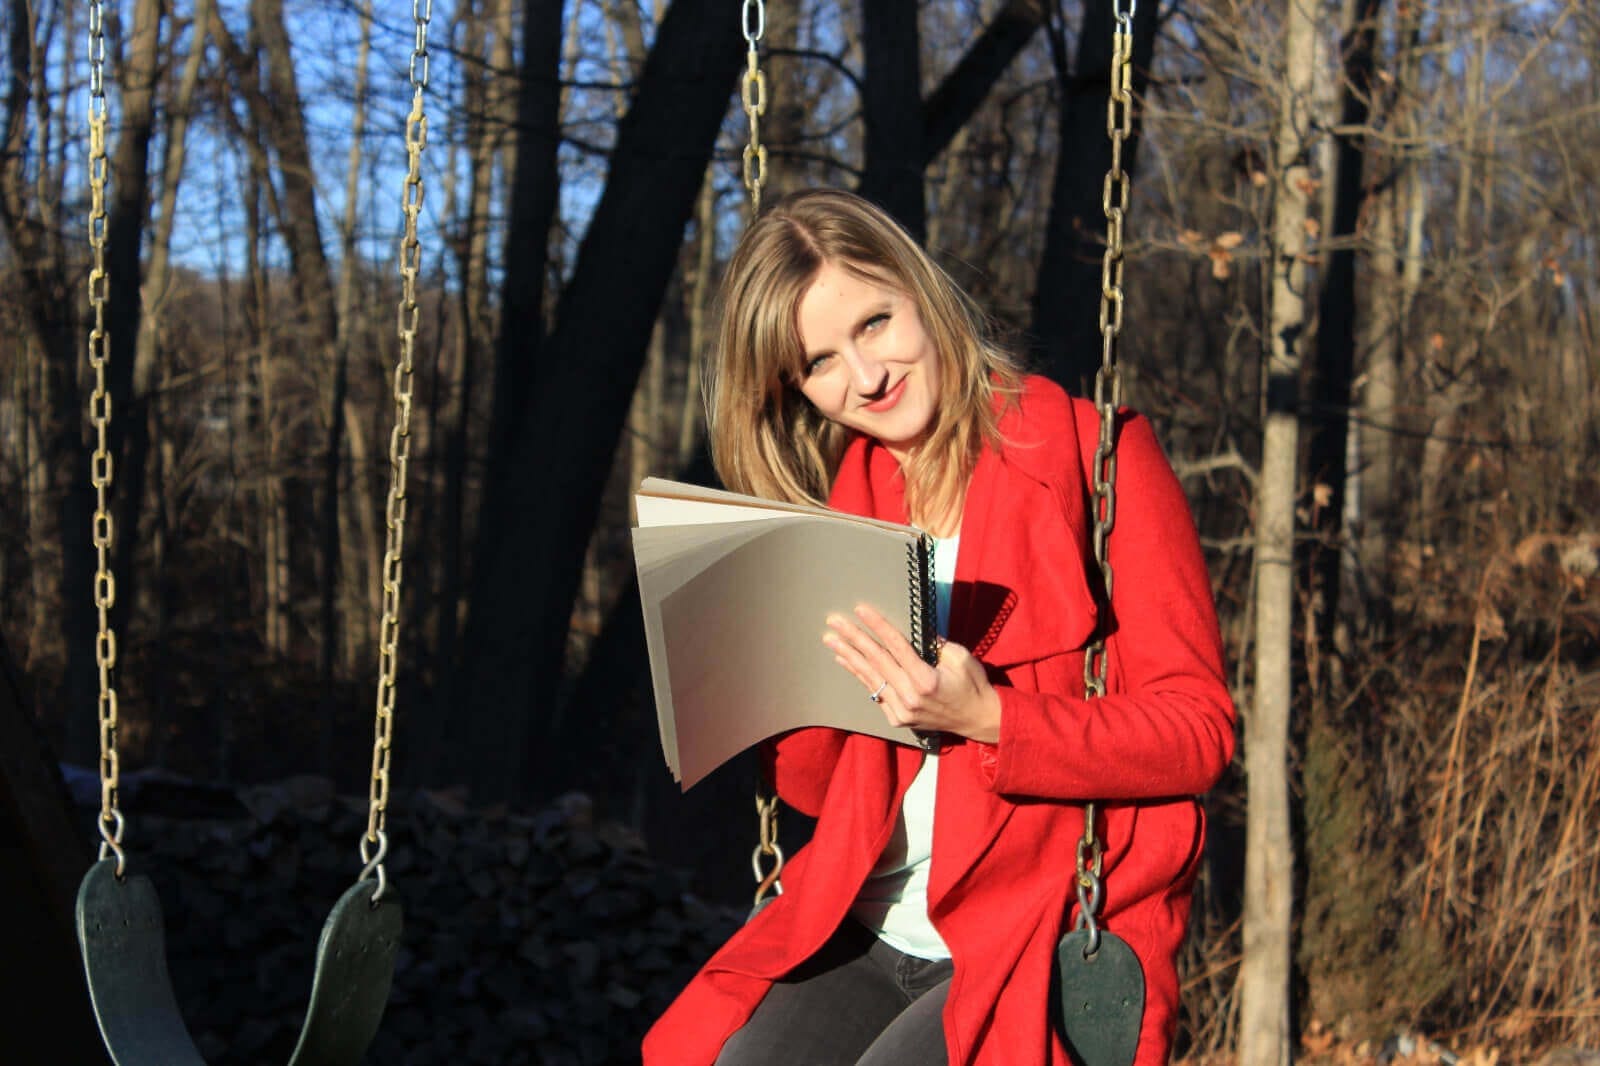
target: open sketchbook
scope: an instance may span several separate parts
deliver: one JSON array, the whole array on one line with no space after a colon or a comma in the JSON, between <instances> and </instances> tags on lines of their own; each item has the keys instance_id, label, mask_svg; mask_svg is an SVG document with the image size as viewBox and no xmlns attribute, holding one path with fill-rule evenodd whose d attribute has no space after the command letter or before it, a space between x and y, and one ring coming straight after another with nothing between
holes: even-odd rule
<instances>
[{"instance_id":1,"label":"open sketchbook","mask_svg":"<svg viewBox=\"0 0 1600 1066\"><path fill-rule=\"evenodd\" d=\"M935 638L932 539L915 528L808 506L777 502L649 477L636 494L638 521L633 540L662 746L669 767L685 791L735 754L773 735L801 726L830 726L914 745L919 741L910 729L892 727L855 678L837 664L822 639L829 613L849 614L858 603L872 604L909 637L920 654L931 662Z\"/></svg>"}]
</instances>

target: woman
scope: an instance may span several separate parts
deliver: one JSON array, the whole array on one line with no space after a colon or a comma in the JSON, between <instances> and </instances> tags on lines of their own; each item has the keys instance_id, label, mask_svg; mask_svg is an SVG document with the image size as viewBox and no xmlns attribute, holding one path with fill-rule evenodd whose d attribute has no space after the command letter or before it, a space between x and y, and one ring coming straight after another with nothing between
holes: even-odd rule
<instances>
[{"instance_id":1,"label":"woman","mask_svg":"<svg viewBox=\"0 0 1600 1066\"><path fill-rule=\"evenodd\" d=\"M853 194L820 189L781 200L749 227L723 281L720 336L709 379L712 444L718 471L731 489L916 524L936 537L943 649L932 667L874 610L817 621L837 659L890 720L933 736L932 752L829 729L795 730L764 750L779 796L818 820L812 840L785 865L783 892L717 951L645 1038L647 1064L866 1063L1068 1064L1048 1006L1055 945L1075 921L1074 850L1091 800L1106 851L1101 926L1128 941L1145 970L1146 998L1136 1063L1166 1062L1178 1007L1176 965L1205 828L1196 795L1213 785L1231 758L1234 730L1209 582L1185 499L1146 422L1125 416L1119 430L1113 602L1106 608L1092 561L1087 476L1097 435L1097 412L1044 379L1021 374L964 295L887 215ZM1082 659L1098 625L1110 635L1108 695L1085 699Z\"/></svg>"}]
</instances>

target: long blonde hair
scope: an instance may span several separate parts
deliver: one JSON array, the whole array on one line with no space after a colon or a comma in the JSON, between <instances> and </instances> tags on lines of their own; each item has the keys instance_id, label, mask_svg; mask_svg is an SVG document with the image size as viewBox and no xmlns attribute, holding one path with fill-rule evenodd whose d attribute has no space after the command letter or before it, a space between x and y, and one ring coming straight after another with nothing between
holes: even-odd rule
<instances>
[{"instance_id":1,"label":"long blonde hair","mask_svg":"<svg viewBox=\"0 0 1600 1066\"><path fill-rule=\"evenodd\" d=\"M800 301L825 262L906 294L914 301L938 357L941 394L928 438L904 464L907 506L914 522L930 525L956 513L981 447L999 444L997 398L1018 392L1021 373L1015 358L995 341L988 320L971 300L888 214L859 196L839 190L819 189L792 194L769 206L748 229L730 261L720 289L718 338L704 377L713 462L724 483L734 491L794 502L824 503L845 447L854 433L819 415L796 385L805 356L796 318Z\"/></svg>"}]
</instances>

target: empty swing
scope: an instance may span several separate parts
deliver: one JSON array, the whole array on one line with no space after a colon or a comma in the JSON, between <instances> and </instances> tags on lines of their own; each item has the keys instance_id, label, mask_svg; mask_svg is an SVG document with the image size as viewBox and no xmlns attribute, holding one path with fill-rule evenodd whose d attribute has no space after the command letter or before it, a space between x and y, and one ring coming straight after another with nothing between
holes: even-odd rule
<instances>
[{"instance_id":1,"label":"empty swing","mask_svg":"<svg viewBox=\"0 0 1600 1066\"><path fill-rule=\"evenodd\" d=\"M102 838L98 860L84 875L77 899L76 924L90 996L105 1046L118 1066L205 1066L178 1009L167 966L161 909L153 884L143 875L129 874L123 844L124 818L119 806L118 706L112 676L117 648L108 615L116 597L109 557L113 529L108 500L113 465L107 442L111 413L106 371L110 347L104 319L109 284L105 267L106 115L104 72L103 0L89 0L90 80L90 302L93 321L87 345L95 382L89 408L96 436L90 475L97 496L92 535L97 554L94 596L98 617L96 660L98 669L101 807L96 823ZM363 866L356 881L333 906L320 934L310 1000L289 1066L351 1066L360 1061L377 1030L392 984L402 925L401 905L389 895L384 865L389 842L385 831L396 673L413 361L419 313L415 287L421 259L417 228L422 198L420 163L426 140L427 31L432 0L413 0L415 42L410 65L412 103L405 127L408 167L402 200L405 218L399 265L403 282L398 331L400 346L392 388L397 415L391 436L378 679L368 823L358 845Z\"/></svg>"}]
</instances>

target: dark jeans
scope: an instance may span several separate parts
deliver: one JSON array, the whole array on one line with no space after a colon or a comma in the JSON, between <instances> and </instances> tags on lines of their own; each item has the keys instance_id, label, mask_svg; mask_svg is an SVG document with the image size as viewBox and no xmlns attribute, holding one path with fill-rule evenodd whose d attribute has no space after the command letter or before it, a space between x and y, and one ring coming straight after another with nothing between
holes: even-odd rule
<instances>
[{"instance_id":1,"label":"dark jeans","mask_svg":"<svg viewBox=\"0 0 1600 1066\"><path fill-rule=\"evenodd\" d=\"M931 961L903 954L849 918L818 954L771 988L748 1022L725 1043L715 1066L943 1066L947 1061L941 1018L953 970L950 960Z\"/></svg>"}]
</instances>

